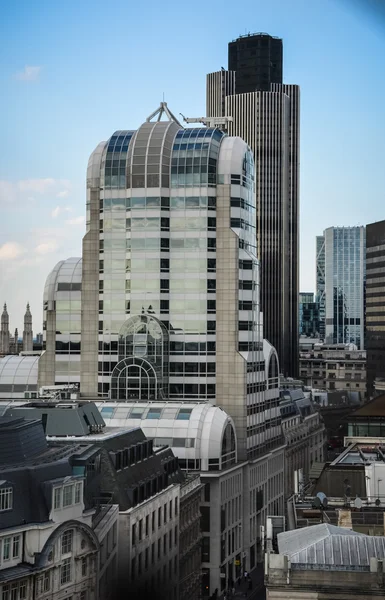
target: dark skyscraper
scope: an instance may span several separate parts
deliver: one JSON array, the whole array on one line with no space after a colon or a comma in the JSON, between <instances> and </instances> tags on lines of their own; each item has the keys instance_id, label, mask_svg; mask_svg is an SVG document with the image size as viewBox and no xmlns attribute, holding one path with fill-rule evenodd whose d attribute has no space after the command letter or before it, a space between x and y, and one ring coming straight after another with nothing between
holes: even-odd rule
<instances>
[{"instance_id":1,"label":"dark skyscraper","mask_svg":"<svg viewBox=\"0 0 385 600\"><path fill-rule=\"evenodd\" d=\"M298 85L282 84L282 40L265 34L242 36L229 44L229 70L207 74L207 103L206 108L208 117L229 117L226 128L230 136L239 136L247 142L253 150L256 169L255 185L256 191L256 221L257 255L261 262L261 303L264 316L265 336L278 351L281 372L288 376L296 377L298 373L298 305L299 283L298 271L299 241L298 221L299 209L299 147L300 93Z\"/></svg>"},{"instance_id":2,"label":"dark skyscraper","mask_svg":"<svg viewBox=\"0 0 385 600\"><path fill-rule=\"evenodd\" d=\"M258 33L241 36L234 41L229 43L228 58L228 70L236 72L236 94L240 94L257 91L271 91L271 84L282 84L283 58L283 48L282 39L263 33Z\"/></svg>"},{"instance_id":3,"label":"dark skyscraper","mask_svg":"<svg viewBox=\"0 0 385 600\"><path fill-rule=\"evenodd\" d=\"M384 310L385 296L384 280L385 252L385 220L366 225L366 304L365 308L366 326L366 335L365 345L367 352L367 389L368 399L374 395L374 382L376 378L381 379L385 379L385 314Z\"/></svg>"}]
</instances>

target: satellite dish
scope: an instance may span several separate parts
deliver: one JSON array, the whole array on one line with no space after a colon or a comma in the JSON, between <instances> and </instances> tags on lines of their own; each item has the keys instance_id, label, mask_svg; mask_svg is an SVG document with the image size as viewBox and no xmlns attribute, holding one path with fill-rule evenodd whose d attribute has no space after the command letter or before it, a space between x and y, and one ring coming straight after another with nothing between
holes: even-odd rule
<instances>
[{"instance_id":1,"label":"satellite dish","mask_svg":"<svg viewBox=\"0 0 385 600\"><path fill-rule=\"evenodd\" d=\"M375 502L376 507L377 506L380 506L381 505L381 501L378 497Z\"/></svg>"},{"instance_id":2,"label":"satellite dish","mask_svg":"<svg viewBox=\"0 0 385 600\"><path fill-rule=\"evenodd\" d=\"M318 492L317 494L317 498L318 498L322 506L325 508L328 506L328 499L326 495L322 492Z\"/></svg>"},{"instance_id":3,"label":"satellite dish","mask_svg":"<svg viewBox=\"0 0 385 600\"><path fill-rule=\"evenodd\" d=\"M319 497L318 496L313 499L313 507L318 509L321 508L321 501Z\"/></svg>"},{"instance_id":4,"label":"satellite dish","mask_svg":"<svg viewBox=\"0 0 385 600\"><path fill-rule=\"evenodd\" d=\"M363 502L362 504L362 499L360 497L356 497L355 502L354 500L354 504L355 508L360 509L362 508Z\"/></svg>"}]
</instances>

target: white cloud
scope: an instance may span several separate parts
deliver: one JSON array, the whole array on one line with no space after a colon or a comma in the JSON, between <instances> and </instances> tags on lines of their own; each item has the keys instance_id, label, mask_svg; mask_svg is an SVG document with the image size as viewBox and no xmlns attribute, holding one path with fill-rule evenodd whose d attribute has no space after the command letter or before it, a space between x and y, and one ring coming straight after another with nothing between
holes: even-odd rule
<instances>
[{"instance_id":1,"label":"white cloud","mask_svg":"<svg viewBox=\"0 0 385 600\"><path fill-rule=\"evenodd\" d=\"M5 261L9 260L13 260L25 253L25 248L16 242L5 242L0 248L0 259Z\"/></svg>"},{"instance_id":2,"label":"white cloud","mask_svg":"<svg viewBox=\"0 0 385 600\"><path fill-rule=\"evenodd\" d=\"M65 223L72 226L83 225L85 222L86 221L85 216L81 216L77 217L74 217L76 218L66 220Z\"/></svg>"},{"instance_id":3,"label":"white cloud","mask_svg":"<svg viewBox=\"0 0 385 600\"><path fill-rule=\"evenodd\" d=\"M36 66L26 65L23 70L18 72L15 74L15 78L21 81L26 81L30 82L37 81L39 78L42 67L40 66Z\"/></svg>"},{"instance_id":4,"label":"white cloud","mask_svg":"<svg viewBox=\"0 0 385 600\"><path fill-rule=\"evenodd\" d=\"M68 196L71 190L71 182L65 179L43 178L38 178L36 179L26 179L13 182L8 180L0 180L0 203L12 203L19 202L26 199L28 200L35 199L30 193L43 195L48 194L55 194L56 197L60 197L62 198Z\"/></svg>"},{"instance_id":5,"label":"white cloud","mask_svg":"<svg viewBox=\"0 0 385 600\"><path fill-rule=\"evenodd\" d=\"M51 213L52 218L56 218L61 214L65 212L67 212L67 213L72 211L72 208L69 206L59 206L59 205L55 207Z\"/></svg>"},{"instance_id":6,"label":"white cloud","mask_svg":"<svg viewBox=\"0 0 385 600\"><path fill-rule=\"evenodd\" d=\"M54 240L50 240L45 242L44 242L35 247L35 253L39 255L43 255L48 254L55 252L58 248L58 243Z\"/></svg>"},{"instance_id":7,"label":"white cloud","mask_svg":"<svg viewBox=\"0 0 385 600\"><path fill-rule=\"evenodd\" d=\"M58 198L64 198L68 196L69 194L69 190L68 189L60 191L57 195Z\"/></svg>"}]
</instances>

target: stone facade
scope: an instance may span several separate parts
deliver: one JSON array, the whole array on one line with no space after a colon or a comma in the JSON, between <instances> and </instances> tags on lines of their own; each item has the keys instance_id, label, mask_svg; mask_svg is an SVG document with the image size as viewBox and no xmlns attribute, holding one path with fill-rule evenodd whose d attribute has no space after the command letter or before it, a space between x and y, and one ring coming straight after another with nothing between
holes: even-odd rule
<instances>
[{"instance_id":1,"label":"stone facade","mask_svg":"<svg viewBox=\"0 0 385 600\"><path fill-rule=\"evenodd\" d=\"M383 600L385 593L385 572L383 561L371 558L369 567L343 569L339 570L333 567L317 568L317 565L307 565L291 564L287 556L283 555L267 554L265 561L265 572L266 600L349 600L354 597L363 600Z\"/></svg>"}]
</instances>

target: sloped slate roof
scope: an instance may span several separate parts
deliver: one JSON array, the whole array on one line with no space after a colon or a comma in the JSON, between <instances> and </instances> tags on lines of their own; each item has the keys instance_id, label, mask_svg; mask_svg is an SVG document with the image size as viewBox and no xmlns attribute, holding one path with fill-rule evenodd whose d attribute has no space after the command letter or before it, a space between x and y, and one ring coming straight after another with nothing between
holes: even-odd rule
<instances>
[{"instance_id":1,"label":"sloped slate roof","mask_svg":"<svg viewBox=\"0 0 385 600\"><path fill-rule=\"evenodd\" d=\"M324 523L278 534L278 543L279 553L288 556L293 563L327 565L334 566L369 566L371 557L385 559L385 537L364 535L354 531Z\"/></svg>"}]
</instances>

